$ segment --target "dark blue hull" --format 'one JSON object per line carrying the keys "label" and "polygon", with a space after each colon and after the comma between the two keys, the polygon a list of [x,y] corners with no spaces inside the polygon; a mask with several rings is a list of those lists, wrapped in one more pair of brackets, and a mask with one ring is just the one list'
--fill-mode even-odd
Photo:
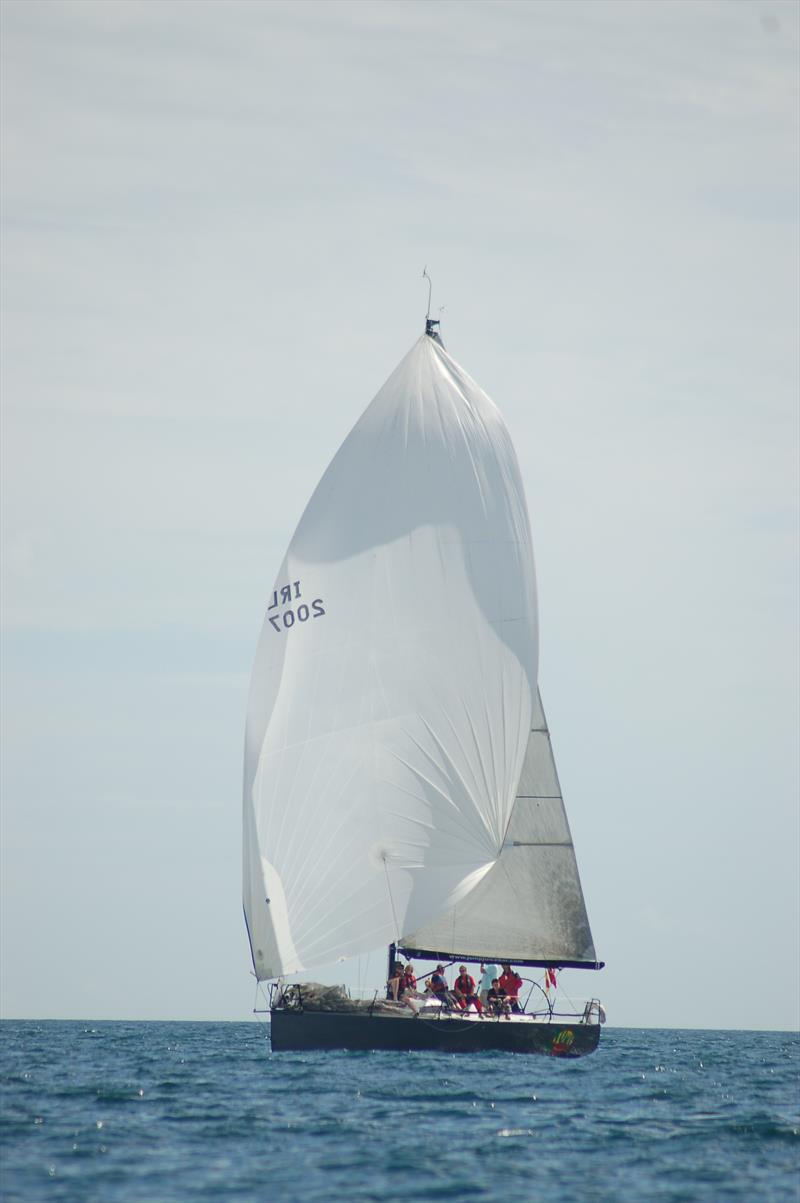
{"label": "dark blue hull", "polygon": [[563,1022],[540,1023],[529,1020],[430,1018],[361,1013],[343,1013],[274,1009],[271,1013],[271,1043],[274,1051],[333,1050],[337,1049],[356,1050],[475,1052],[492,1050],[577,1058],[592,1052],[599,1046],[600,1025]]}

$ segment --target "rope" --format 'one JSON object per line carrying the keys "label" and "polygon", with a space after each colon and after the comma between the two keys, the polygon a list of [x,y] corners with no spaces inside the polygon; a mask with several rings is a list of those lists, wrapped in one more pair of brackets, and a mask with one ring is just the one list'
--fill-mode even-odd
{"label": "rope", "polygon": [[579,1013],[577,1005],[575,1002],[559,984],[559,989],[561,989],[562,995],[566,1001],[574,1010],[577,1015]]}

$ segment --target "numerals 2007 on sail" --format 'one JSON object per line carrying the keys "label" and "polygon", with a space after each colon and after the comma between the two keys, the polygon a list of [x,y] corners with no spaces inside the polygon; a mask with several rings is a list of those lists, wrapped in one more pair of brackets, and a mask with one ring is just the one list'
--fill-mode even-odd
{"label": "numerals 2007 on sail", "polygon": [[[315,619],[324,615],[325,611],[322,599],[318,598],[311,601],[310,606],[301,600],[302,595],[300,581],[295,581],[274,591],[272,600],[267,609],[267,618],[276,632],[291,629],[296,622],[303,623],[311,618]],[[272,609],[281,612],[271,614]]]}

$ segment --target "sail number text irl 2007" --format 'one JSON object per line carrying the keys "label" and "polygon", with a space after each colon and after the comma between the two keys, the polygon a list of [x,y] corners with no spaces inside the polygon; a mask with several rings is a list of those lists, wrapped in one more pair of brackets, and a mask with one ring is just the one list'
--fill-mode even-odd
{"label": "sail number text irl 2007", "polygon": [[[325,611],[322,599],[318,598],[311,601],[310,606],[301,600],[301,587],[299,581],[295,581],[274,591],[272,600],[267,609],[267,617],[270,623],[277,632],[293,627],[296,621],[304,624],[310,618],[317,618],[324,615]],[[281,611],[271,615],[272,610]]]}

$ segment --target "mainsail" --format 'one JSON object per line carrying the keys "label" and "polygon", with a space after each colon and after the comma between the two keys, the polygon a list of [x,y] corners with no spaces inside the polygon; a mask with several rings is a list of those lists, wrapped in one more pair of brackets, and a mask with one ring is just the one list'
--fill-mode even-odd
{"label": "mainsail", "polygon": [[[537,617],[530,531],[520,472],[508,432],[495,405],[435,340],[424,334],[402,361],[346,438],[307,505],[269,598],[252,676],[247,723],[244,790],[244,906],[256,974],[260,980],[319,966],[399,940],[403,933],[436,931],[444,916],[459,914],[486,881],[511,873],[527,836],[551,829],[561,838],[566,821],[529,816],[518,795],[537,713]],[[497,914],[498,923],[525,926],[525,915]],[[564,890],[554,896],[553,908],[571,899]],[[582,951],[592,950],[587,925]],[[507,938],[498,946],[512,956]]]}
{"label": "mainsail", "polygon": [[474,961],[510,961],[520,964],[598,967],[589,926],[574,851],[541,698],[537,690],[536,704],[516,800],[501,854],[490,871],[462,902],[418,931],[402,935],[400,948],[409,955],[468,959]]}

